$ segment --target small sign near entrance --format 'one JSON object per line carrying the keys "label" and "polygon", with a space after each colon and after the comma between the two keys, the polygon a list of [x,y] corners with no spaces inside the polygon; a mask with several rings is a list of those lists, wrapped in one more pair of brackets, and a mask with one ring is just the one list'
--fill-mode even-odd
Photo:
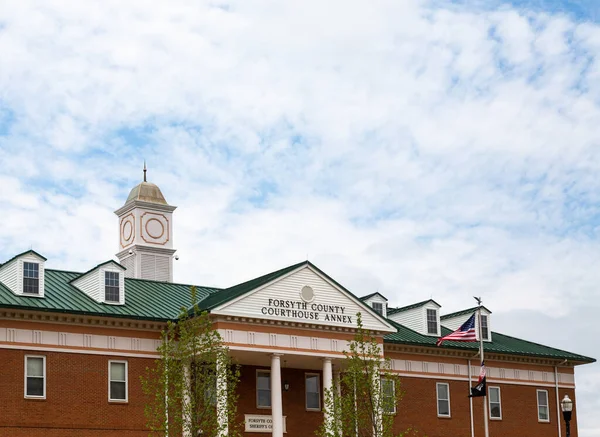
{"label": "small sign near entrance", "polygon": [[[257,415],[245,414],[245,432],[269,433],[272,432],[272,415]],[[283,416],[283,432],[286,433],[286,416]]]}

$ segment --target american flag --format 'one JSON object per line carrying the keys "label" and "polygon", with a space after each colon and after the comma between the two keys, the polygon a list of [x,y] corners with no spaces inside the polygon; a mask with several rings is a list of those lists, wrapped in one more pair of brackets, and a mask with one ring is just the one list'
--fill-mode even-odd
{"label": "american flag", "polygon": [[456,341],[477,341],[475,329],[475,312],[468,320],[455,331],[450,334],[443,337],[438,340],[436,344],[437,346],[441,345],[443,341],[449,340]]}

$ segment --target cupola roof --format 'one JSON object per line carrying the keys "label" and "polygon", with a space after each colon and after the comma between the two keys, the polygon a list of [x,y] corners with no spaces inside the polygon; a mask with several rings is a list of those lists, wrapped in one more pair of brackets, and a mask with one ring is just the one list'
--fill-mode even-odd
{"label": "cupola roof", "polygon": [[129,195],[126,201],[126,204],[131,201],[135,200],[165,205],[169,205],[168,204],[161,191],[159,187],[155,184],[147,182],[147,177],[146,175],[147,171],[146,164],[144,161],[144,166],[143,170],[144,176],[144,180],[130,191]]}

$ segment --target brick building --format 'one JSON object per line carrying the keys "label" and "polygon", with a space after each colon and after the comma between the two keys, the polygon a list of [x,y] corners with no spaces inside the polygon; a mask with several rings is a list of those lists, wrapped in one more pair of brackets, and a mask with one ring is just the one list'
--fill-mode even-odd
{"label": "brick building", "polygon": [[[343,362],[343,351],[353,336],[356,313],[361,312],[364,326],[375,333],[400,380],[405,396],[394,412],[398,432],[411,427],[430,437],[452,436],[457,437],[483,436],[483,403],[487,401],[490,436],[565,436],[558,401],[566,394],[575,399],[574,367],[596,360],[494,332],[491,311],[483,308],[481,325],[488,375],[488,397],[469,400],[467,396],[479,372],[478,343],[447,342],[436,348],[436,339],[454,330],[473,314],[473,308],[443,316],[440,304],[430,300],[399,308],[388,307],[386,298],[378,293],[358,298],[310,262],[306,261],[225,289],[198,286],[201,309],[209,311],[232,356],[242,365],[238,411],[248,436],[279,435],[298,437],[311,436],[323,420],[322,389],[331,385]],[[144,181],[133,189],[124,206],[116,211],[119,221],[119,262],[110,260],[82,273],[45,268],[46,259],[32,249],[0,264],[0,425],[0,436],[98,436],[146,437],[143,396],[139,378],[156,357],[161,331],[168,320],[176,319],[181,306],[189,303],[189,285],[173,283],[172,267],[175,254],[172,236],[174,206],[168,204],[157,186]],[[577,436],[575,407],[571,435]],[[266,422],[268,429],[261,432],[254,425]]]}

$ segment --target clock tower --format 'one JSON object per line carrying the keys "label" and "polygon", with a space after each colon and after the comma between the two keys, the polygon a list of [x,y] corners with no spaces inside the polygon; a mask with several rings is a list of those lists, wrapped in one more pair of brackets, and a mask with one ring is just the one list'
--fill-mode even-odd
{"label": "clock tower", "polygon": [[117,255],[120,263],[127,269],[125,273],[126,277],[169,282],[173,282],[173,256],[176,251],[173,247],[173,239],[172,214],[176,207],[168,204],[158,186],[146,181],[146,167],[144,163],[144,180],[132,189],[124,205],[115,212],[119,219],[119,251]]}

